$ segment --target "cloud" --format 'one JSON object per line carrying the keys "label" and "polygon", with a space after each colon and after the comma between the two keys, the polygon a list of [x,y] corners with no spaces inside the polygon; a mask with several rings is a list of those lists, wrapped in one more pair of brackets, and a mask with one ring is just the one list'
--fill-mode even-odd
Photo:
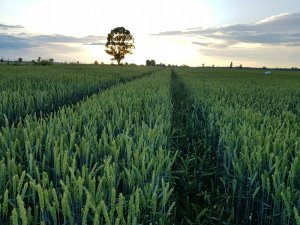
{"label": "cloud", "polygon": [[217,49],[226,48],[228,47],[228,43],[223,43],[219,44],[215,43],[199,42],[192,42],[192,44],[201,46],[202,47],[214,48]]}
{"label": "cloud", "polygon": [[18,29],[25,28],[23,26],[19,25],[10,25],[0,24],[0,30],[5,30],[14,29]]}
{"label": "cloud", "polygon": [[48,35],[35,35],[18,30],[24,26],[17,25],[15,26],[11,26],[0,24],[0,57],[9,58],[13,59],[21,56],[29,60],[33,58],[37,58],[38,56],[53,58],[60,60],[64,60],[71,61],[75,58],[77,60],[85,57],[80,55],[85,51],[84,46],[89,45],[105,45],[106,36],[102,36],[92,35],[80,37],[70,36],[58,34]]}
{"label": "cloud", "polygon": [[[211,43],[206,43],[202,41],[201,45],[204,47],[218,47],[231,46],[237,43],[250,43],[268,45],[275,45],[282,46],[280,45],[291,46],[300,46],[300,13],[296,13],[292,14],[282,14],[270,17],[252,24],[237,24],[225,26],[202,28],[204,27],[192,28],[188,29],[185,31],[164,31],[155,35],[190,36],[196,37],[200,39],[208,39],[215,41]],[[212,44],[219,41],[224,42],[221,44]],[[193,42],[193,44],[199,44],[199,42]]]}
{"label": "cloud", "polygon": [[150,34],[153,35],[180,35],[185,33],[181,31],[164,31],[166,32],[161,32],[157,34]]}
{"label": "cloud", "polygon": [[19,29],[25,28],[20,25],[10,25],[0,24],[0,50],[3,49],[7,50],[9,49],[14,50],[27,49],[41,47],[51,46],[53,47],[56,43],[59,47],[63,46],[60,44],[65,44],[65,46],[69,44],[86,45],[103,45],[102,41],[106,40],[106,36],[100,36],[92,35],[81,37],[68,36],[59,34],[47,35],[33,35],[28,33],[22,32],[21,33]]}
{"label": "cloud", "polygon": [[68,44],[91,45],[104,45],[104,43],[97,41],[106,39],[106,37],[102,36],[93,36],[77,37],[61,35],[58,34],[54,35],[31,35],[26,33],[12,34],[0,33],[0,49],[26,49],[35,47],[39,47],[57,44]]}
{"label": "cloud", "polygon": [[13,49],[26,49],[30,48],[37,47],[37,45],[33,43],[30,39],[22,37],[6,34],[0,33],[0,49],[4,50]]}
{"label": "cloud", "polygon": [[100,45],[101,46],[106,44],[102,42],[93,42],[91,43],[86,43],[83,45],[90,45],[95,46]]}
{"label": "cloud", "polygon": [[90,36],[80,37],[66,36],[58,34],[54,35],[45,35],[31,36],[31,39],[37,42],[42,43],[78,43],[83,44],[96,43],[96,41],[103,40],[107,38],[104,36]]}

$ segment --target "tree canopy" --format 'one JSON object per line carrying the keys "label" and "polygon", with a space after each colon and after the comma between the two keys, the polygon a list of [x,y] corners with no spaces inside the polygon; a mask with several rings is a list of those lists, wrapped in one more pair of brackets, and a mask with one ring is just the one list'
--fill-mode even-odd
{"label": "tree canopy", "polygon": [[106,48],[105,50],[107,54],[113,56],[112,60],[116,60],[118,64],[119,65],[122,59],[123,60],[124,59],[126,54],[132,54],[132,50],[135,48],[134,43],[134,39],[129,30],[127,30],[123,27],[118,27],[111,30],[107,37],[107,42],[105,46]]}
{"label": "tree canopy", "polygon": [[146,66],[155,66],[156,64],[155,60],[146,60]]}

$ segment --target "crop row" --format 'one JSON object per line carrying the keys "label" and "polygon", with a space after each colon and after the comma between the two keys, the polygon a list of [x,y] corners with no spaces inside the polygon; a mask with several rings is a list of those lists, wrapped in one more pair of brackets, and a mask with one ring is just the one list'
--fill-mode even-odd
{"label": "crop row", "polygon": [[28,117],[13,126],[5,125],[0,131],[0,223],[23,224],[153,224],[167,224],[174,206],[171,200],[172,188],[170,184],[171,178],[171,168],[176,156],[167,149],[169,138],[171,134],[171,117],[172,107],[170,95],[170,76],[167,70],[116,87],[94,96],[72,107],[63,107],[58,111],[45,118]]}
{"label": "crop row", "polygon": [[48,113],[55,110],[64,105],[76,102],[99,91],[112,86],[120,82],[124,82],[154,71],[145,67],[125,67],[120,68],[104,66],[57,66],[52,68],[44,67],[36,67],[28,66],[16,67],[0,66],[0,126],[3,124],[5,116],[10,121],[15,122],[20,118],[30,115],[36,114],[38,115]]}
{"label": "crop row", "polygon": [[196,224],[248,224],[285,225],[300,224],[299,210],[300,206],[300,130],[298,125],[300,121],[299,106],[300,87],[299,78],[294,74],[283,75],[274,73],[270,76],[261,76],[260,71],[228,72],[216,69],[208,71],[190,68],[177,68],[170,74],[169,69],[157,72],[150,76],[120,85],[91,97],[72,106],[65,106],[45,117],[28,116],[13,125],[6,119],[0,131],[0,224],[8,224]]}
{"label": "crop row", "polygon": [[[202,208],[199,212],[198,218],[210,210],[215,210],[215,223],[227,222],[231,224],[300,224],[299,209],[300,193],[300,151],[299,106],[297,97],[300,93],[300,86],[296,76],[290,75],[283,77],[275,74],[269,77],[254,74],[250,76],[240,75],[221,75],[202,74],[195,70],[177,69],[178,73],[188,88],[193,102],[194,111],[198,113],[199,117],[205,118],[203,126],[205,140],[211,150],[210,155],[207,160],[214,164],[215,172],[215,181],[213,187],[219,191],[210,190],[207,194],[206,201],[216,203],[208,209]],[[203,172],[203,167],[198,169]]]}

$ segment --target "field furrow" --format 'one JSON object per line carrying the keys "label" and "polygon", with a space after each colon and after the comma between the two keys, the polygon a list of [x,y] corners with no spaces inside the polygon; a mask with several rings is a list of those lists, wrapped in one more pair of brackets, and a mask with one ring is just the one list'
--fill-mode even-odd
{"label": "field furrow", "polygon": [[172,141],[170,146],[172,151],[178,151],[178,156],[173,166],[176,207],[176,217],[175,224],[217,224],[223,216],[222,200],[220,191],[215,181],[216,177],[215,156],[214,147],[208,142],[206,130],[206,117],[205,112],[194,104],[194,100],[191,95],[191,91],[175,71],[172,71],[172,80],[171,87],[173,107],[172,126],[173,132]]}

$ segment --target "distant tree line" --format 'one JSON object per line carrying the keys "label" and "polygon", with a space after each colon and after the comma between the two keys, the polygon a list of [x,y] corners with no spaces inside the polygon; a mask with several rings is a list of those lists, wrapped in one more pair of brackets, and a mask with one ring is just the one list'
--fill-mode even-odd
{"label": "distant tree line", "polygon": [[47,59],[43,59],[40,57],[39,56],[37,60],[32,60],[32,64],[35,65],[41,65],[43,66],[52,65],[54,64],[54,60],[53,58]]}
{"label": "distant tree line", "polygon": [[48,65],[52,65],[54,64],[54,60],[53,58],[47,59],[43,59],[40,57],[39,56],[37,60],[26,61],[22,60],[24,59],[20,57],[16,60],[9,60],[11,59],[4,60],[2,57],[0,60],[0,64],[4,64],[21,65],[29,65],[31,64],[36,65],[40,65],[44,66]]}
{"label": "distant tree line", "polygon": [[[35,60],[28,61],[24,61],[23,58],[19,57],[18,59],[14,60],[0,58],[0,65],[6,64],[9,65],[39,65],[44,66],[58,64],[67,64],[74,65],[85,64],[87,65],[92,63],[80,63],[79,61],[71,62],[54,62],[53,58],[48,59],[39,57]],[[152,60],[146,60],[146,66],[168,67],[178,67],[178,65],[174,65],[161,63],[157,64],[155,60],[151,59]],[[234,66],[232,61],[227,68],[232,69],[245,69],[243,68],[250,69],[264,69],[262,70],[270,69],[265,66],[259,68],[251,67],[245,67],[241,64],[237,66]],[[300,69],[296,67],[292,67],[290,68],[274,68],[272,69],[291,71],[289,70],[295,71],[299,71]],[[115,65],[112,61],[110,64],[106,64],[103,62],[94,61],[92,64],[97,65],[110,65],[114,66]],[[226,68],[226,66],[215,66],[215,64],[210,65],[212,66],[206,66],[204,62],[201,67],[210,68],[216,68],[214,67],[222,68]],[[138,66],[137,64],[124,62],[126,63],[119,63],[119,65],[132,66]],[[189,67],[188,65],[182,64],[184,65],[180,65],[180,67]],[[145,65],[141,65],[139,66],[143,66]]]}
{"label": "distant tree line", "polygon": [[[146,66],[151,66],[166,67],[178,67],[178,65],[170,65],[172,64],[165,65],[164,63],[160,63],[158,64],[154,61],[156,60],[151,59],[153,60],[146,60]],[[186,65],[182,65],[182,67],[189,67]]]}

